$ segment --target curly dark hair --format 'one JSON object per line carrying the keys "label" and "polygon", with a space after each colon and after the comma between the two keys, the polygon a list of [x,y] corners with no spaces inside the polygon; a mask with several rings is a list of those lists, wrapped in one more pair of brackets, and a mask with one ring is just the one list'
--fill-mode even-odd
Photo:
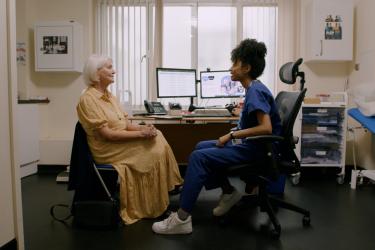
{"label": "curly dark hair", "polygon": [[252,79],[256,79],[263,73],[265,66],[265,57],[267,53],[267,48],[263,42],[259,42],[255,39],[245,39],[234,49],[232,50],[231,55],[231,62],[235,63],[240,60],[242,63],[247,64],[251,66],[251,71],[250,69],[249,75]]}

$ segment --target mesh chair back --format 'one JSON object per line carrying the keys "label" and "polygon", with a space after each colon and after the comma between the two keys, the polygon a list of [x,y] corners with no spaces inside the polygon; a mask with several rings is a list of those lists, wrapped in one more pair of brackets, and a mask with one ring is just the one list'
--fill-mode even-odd
{"label": "mesh chair back", "polygon": [[289,92],[283,91],[278,94],[275,100],[281,120],[282,128],[282,136],[286,138],[293,136],[293,129],[295,121],[302,104],[306,92],[306,88],[301,91],[295,92]]}

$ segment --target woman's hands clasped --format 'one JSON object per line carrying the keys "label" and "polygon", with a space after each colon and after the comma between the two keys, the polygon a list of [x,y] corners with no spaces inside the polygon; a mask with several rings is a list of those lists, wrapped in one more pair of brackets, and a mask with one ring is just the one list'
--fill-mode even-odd
{"label": "woman's hands clasped", "polygon": [[141,137],[144,138],[153,138],[157,136],[157,130],[152,124],[149,124],[141,126],[140,130],[141,134]]}

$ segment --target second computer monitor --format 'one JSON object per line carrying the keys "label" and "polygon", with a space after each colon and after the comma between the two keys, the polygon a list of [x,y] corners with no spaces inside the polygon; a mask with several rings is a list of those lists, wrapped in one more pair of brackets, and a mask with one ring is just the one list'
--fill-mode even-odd
{"label": "second computer monitor", "polygon": [[243,96],[246,92],[239,81],[232,81],[231,79],[230,70],[224,71],[204,71],[200,72],[201,98],[234,98]]}
{"label": "second computer monitor", "polygon": [[157,88],[157,97],[160,98],[188,97],[197,97],[196,80],[196,69],[182,69],[160,68],[156,68]]}

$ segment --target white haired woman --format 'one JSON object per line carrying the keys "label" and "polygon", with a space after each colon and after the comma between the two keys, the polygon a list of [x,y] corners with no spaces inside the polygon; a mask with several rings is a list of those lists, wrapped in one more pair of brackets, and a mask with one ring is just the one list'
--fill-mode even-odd
{"label": "white haired woman", "polygon": [[117,171],[121,179],[120,186],[120,198],[121,208],[120,215],[126,224],[131,224],[143,218],[154,218],[160,216],[166,210],[169,203],[168,191],[173,190],[176,185],[180,185],[182,181],[176,160],[170,147],[161,132],[151,125],[136,125],[129,122],[118,101],[107,89],[114,81],[115,71],[110,57],[93,55],[88,58],[83,73],[85,81],[88,87],[81,96],[77,108],[78,118],[86,133],[89,146],[96,163],[101,164],[112,164]]}

